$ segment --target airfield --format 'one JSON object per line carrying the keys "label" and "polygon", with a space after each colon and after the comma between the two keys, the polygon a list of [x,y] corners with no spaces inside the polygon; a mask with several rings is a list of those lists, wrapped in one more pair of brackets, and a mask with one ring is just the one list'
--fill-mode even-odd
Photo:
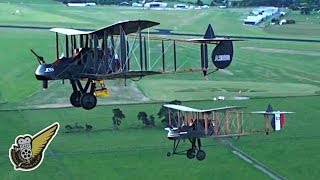
{"label": "airfield", "polygon": [[[164,103],[177,99],[183,101],[183,105],[204,109],[229,105],[246,106],[248,111],[264,110],[270,102],[275,109],[293,111],[297,113],[288,116],[285,128],[281,131],[267,136],[263,134],[243,137],[238,141],[232,141],[233,145],[287,179],[319,179],[320,175],[319,161],[320,93],[320,42],[310,42],[259,40],[253,39],[235,43],[234,47],[235,53],[233,63],[227,69],[211,74],[206,81],[200,73],[160,75],[147,77],[137,82],[129,81],[126,87],[123,81],[107,81],[106,85],[110,87],[111,97],[98,99],[101,105],[90,111],[74,108],[69,106],[70,85],[66,80],[65,85],[58,81],[49,83],[49,89],[43,91],[40,82],[35,80],[34,73],[37,63],[36,59],[30,52],[31,48],[39,52],[49,61],[55,58],[54,34],[44,29],[0,28],[1,49],[0,54],[0,70],[1,74],[0,89],[0,118],[2,123],[0,127],[0,171],[1,179],[175,179],[269,179],[271,178],[237,156],[218,140],[206,139],[203,144],[208,156],[203,162],[188,160],[185,156],[167,157],[166,153],[172,149],[172,142],[167,140],[166,133],[157,114]],[[286,16],[296,20],[296,24],[260,27],[256,26],[244,26],[242,21],[251,8],[238,8],[224,9],[212,8],[199,10],[177,11],[164,11],[142,10],[115,6],[79,7],[68,7],[54,1],[35,0],[22,2],[0,3],[0,25],[82,28],[95,29],[125,19],[145,19],[160,22],[160,28],[182,33],[204,33],[208,23],[212,24],[214,30],[218,35],[243,36],[320,40],[319,14],[301,15],[297,12],[289,12]],[[23,172],[15,171],[8,157],[8,150],[17,135],[28,133],[32,135],[55,122],[59,122],[61,126],[57,135],[48,148],[41,166],[32,172]],[[199,65],[198,46],[181,44],[177,50],[179,59],[192,59],[189,64]],[[144,111],[156,118],[156,127],[147,128],[136,118],[139,111]],[[94,127],[91,132],[66,133],[65,125],[83,124],[88,123]],[[112,119],[114,108],[120,108],[126,116],[118,130],[113,130]],[[212,101],[216,96],[225,96],[225,101]],[[253,116],[254,121],[263,121],[262,117]],[[246,97],[246,100],[236,100],[238,97]],[[168,57],[173,56],[168,51]]]}

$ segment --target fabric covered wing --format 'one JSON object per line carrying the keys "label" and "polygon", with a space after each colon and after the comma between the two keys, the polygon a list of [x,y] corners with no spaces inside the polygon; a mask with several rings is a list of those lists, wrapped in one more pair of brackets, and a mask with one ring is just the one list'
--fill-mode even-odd
{"label": "fabric covered wing", "polygon": [[141,30],[155,26],[160,24],[161,23],[145,20],[129,20],[125,21],[121,21],[111,25],[104,27],[93,32],[91,33],[93,34],[99,36],[97,37],[102,37],[104,36],[104,32],[106,32],[113,35],[120,35],[120,31],[122,30],[126,34],[134,33],[138,31],[139,30]]}
{"label": "fabric covered wing", "polygon": [[130,78],[141,77],[149,75],[153,75],[162,74],[162,72],[154,71],[126,71],[124,72],[119,72],[107,74],[91,74],[85,73],[81,74],[82,78],[102,79],[119,79]]}

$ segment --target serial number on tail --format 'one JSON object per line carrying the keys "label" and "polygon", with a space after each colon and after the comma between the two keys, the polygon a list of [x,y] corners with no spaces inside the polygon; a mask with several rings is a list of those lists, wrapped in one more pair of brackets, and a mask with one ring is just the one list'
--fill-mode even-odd
{"label": "serial number on tail", "polygon": [[215,57],[215,61],[230,61],[231,60],[230,55],[216,55]]}

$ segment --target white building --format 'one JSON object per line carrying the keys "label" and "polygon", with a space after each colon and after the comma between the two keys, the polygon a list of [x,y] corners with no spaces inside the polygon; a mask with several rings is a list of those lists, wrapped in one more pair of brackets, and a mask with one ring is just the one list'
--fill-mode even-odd
{"label": "white building", "polygon": [[161,2],[148,2],[150,3],[145,3],[144,6],[146,8],[166,8],[167,7],[167,3]]}
{"label": "white building", "polygon": [[67,3],[67,6],[72,7],[81,7],[92,6],[96,6],[96,3]]}
{"label": "white building", "polygon": [[259,23],[263,20],[275,14],[279,11],[279,8],[275,7],[260,7],[253,10],[252,11],[253,16],[246,16],[248,17],[244,20],[244,24],[251,25],[255,25]]}

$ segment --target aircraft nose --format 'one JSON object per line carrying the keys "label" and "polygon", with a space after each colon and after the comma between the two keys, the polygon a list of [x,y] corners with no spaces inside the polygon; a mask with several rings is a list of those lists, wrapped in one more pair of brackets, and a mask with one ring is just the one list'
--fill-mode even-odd
{"label": "aircraft nose", "polygon": [[41,64],[43,65],[39,65],[35,72],[35,75],[37,80],[53,80],[54,74],[54,69],[51,64]]}

